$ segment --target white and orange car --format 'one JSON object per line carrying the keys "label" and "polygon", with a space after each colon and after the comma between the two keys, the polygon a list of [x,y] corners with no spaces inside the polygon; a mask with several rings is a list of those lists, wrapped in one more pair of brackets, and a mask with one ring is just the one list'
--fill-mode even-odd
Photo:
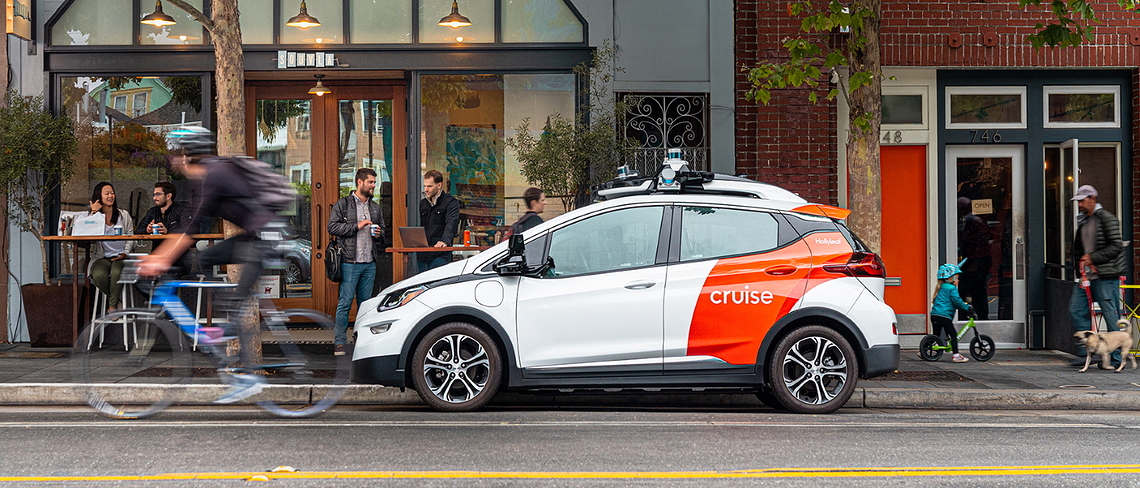
{"label": "white and orange car", "polygon": [[414,388],[426,403],[440,410],[461,411],[479,408],[501,390],[692,388],[734,388],[752,390],[766,405],[804,413],[829,413],[847,403],[859,380],[894,371],[899,362],[895,312],[883,302],[885,269],[881,261],[843,225],[847,210],[809,203],[786,190],[742,178],[689,171],[683,161],[668,159],[660,172],[652,178],[626,178],[597,193],[605,200],[564,214],[473,257],[422,273],[393,285],[359,308],[352,368],[353,382]]}

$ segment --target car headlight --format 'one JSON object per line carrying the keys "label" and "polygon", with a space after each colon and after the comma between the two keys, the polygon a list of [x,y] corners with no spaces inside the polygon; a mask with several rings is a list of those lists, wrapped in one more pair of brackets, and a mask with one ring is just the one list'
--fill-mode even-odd
{"label": "car headlight", "polygon": [[428,287],[421,285],[419,286],[392,293],[386,296],[379,305],[377,311],[382,312],[400,307],[410,302],[424,292],[428,290]]}

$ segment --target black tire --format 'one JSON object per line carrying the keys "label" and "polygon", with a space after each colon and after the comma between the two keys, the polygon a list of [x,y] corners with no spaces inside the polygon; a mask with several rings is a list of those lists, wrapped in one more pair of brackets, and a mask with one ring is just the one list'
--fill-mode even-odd
{"label": "black tire", "polygon": [[488,334],[474,325],[461,322],[454,322],[441,325],[430,331],[417,345],[412,358],[411,373],[413,386],[425,403],[438,410],[456,412],[478,409],[492,399],[498,391],[503,371],[503,365],[498,347]]}
{"label": "black tire", "polygon": [[329,316],[319,311],[307,309],[286,309],[264,317],[260,337],[262,353],[260,370],[269,386],[301,387],[310,393],[306,395],[268,395],[256,402],[259,406],[278,416],[292,418],[313,416],[330,408],[338,402],[348,385],[351,356],[347,355],[336,356],[329,342],[333,337],[334,323]]}
{"label": "black tire", "polygon": [[984,362],[992,358],[995,352],[995,343],[988,335],[978,334],[971,340],[970,347],[970,351],[971,355],[975,360]]}
{"label": "black tire", "polygon": [[922,359],[928,361],[938,361],[942,356],[944,352],[943,350],[934,349],[933,346],[944,347],[945,343],[940,337],[932,335],[927,335],[920,341],[919,354]]}
{"label": "black tire", "polygon": [[[161,310],[123,309],[95,319],[79,335],[70,361],[75,382],[82,385],[86,402],[105,416],[122,419],[138,419],[157,413],[176,401],[186,389],[176,386],[188,383],[193,374],[191,344],[174,324],[161,318]],[[121,342],[115,333],[120,326],[134,333],[134,347]],[[100,336],[100,330],[112,342],[104,342]]]}
{"label": "black tire", "polygon": [[289,259],[285,267],[282,271],[282,280],[287,284],[297,284],[303,282],[303,272],[300,263],[292,259]]}
{"label": "black tire", "polygon": [[851,346],[841,334],[827,327],[813,325],[796,329],[780,340],[766,364],[770,389],[778,402],[787,410],[798,413],[818,414],[831,413],[844,405],[850,398],[855,389],[858,378],[858,360]]}

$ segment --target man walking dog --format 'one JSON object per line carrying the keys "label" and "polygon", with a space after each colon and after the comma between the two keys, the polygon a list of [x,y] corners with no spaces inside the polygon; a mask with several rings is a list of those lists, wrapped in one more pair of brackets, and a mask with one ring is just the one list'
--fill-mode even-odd
{"label": "man walking dog", "polygon": [[[1078,202],[1079,214],[1072,249],[1072,258],[1077,267],[1078,277],[1083,272],[1089,283],[1088,293],[1099,304],[1101,313],[1110,331],[1114,331],[1119,318],[1119,277],[1125,274],[1125,265],[1119,219],[1098,204],[1098,191],[1091,185],[1081,185],[1071,200]],[[1071,324],[1074,332],[1092,330],[1089,299],[1079,282],[1074,289],[1070,305]],[[1120,352],[1112,352],[1112,366],[1120,365]],[[1071,363],[1075,366],[1083,366],[1087,362],[1079,358]],[[1085,346],[1078,346],[1078,356],[1086,355]]]}

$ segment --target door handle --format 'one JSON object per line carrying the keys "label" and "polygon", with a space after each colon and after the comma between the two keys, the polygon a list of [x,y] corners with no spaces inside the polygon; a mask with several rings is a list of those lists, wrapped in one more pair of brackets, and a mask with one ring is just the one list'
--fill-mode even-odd
{"label": "door handle", "polygon": [[776,265],[765,269],[765,273],[772,275],[780,276],[793,274],[797,269],[795,266],[787,265]]}
{"label": "door handle", "polygon": [[648,289],[655,286],[656,282],[642,281],[634,281],[636,282],[627,283],[624,287],[631,290],[637,290]]}
{"label": "door handle", "polygon": [[318,251],[322,250],[324,234],[322,231],[321,221],[322,205],[317,204],[316,207],[316,215],[314,221],[314,227],[312,230],[315,238],[313,239],[316,244],[316,248]]}

